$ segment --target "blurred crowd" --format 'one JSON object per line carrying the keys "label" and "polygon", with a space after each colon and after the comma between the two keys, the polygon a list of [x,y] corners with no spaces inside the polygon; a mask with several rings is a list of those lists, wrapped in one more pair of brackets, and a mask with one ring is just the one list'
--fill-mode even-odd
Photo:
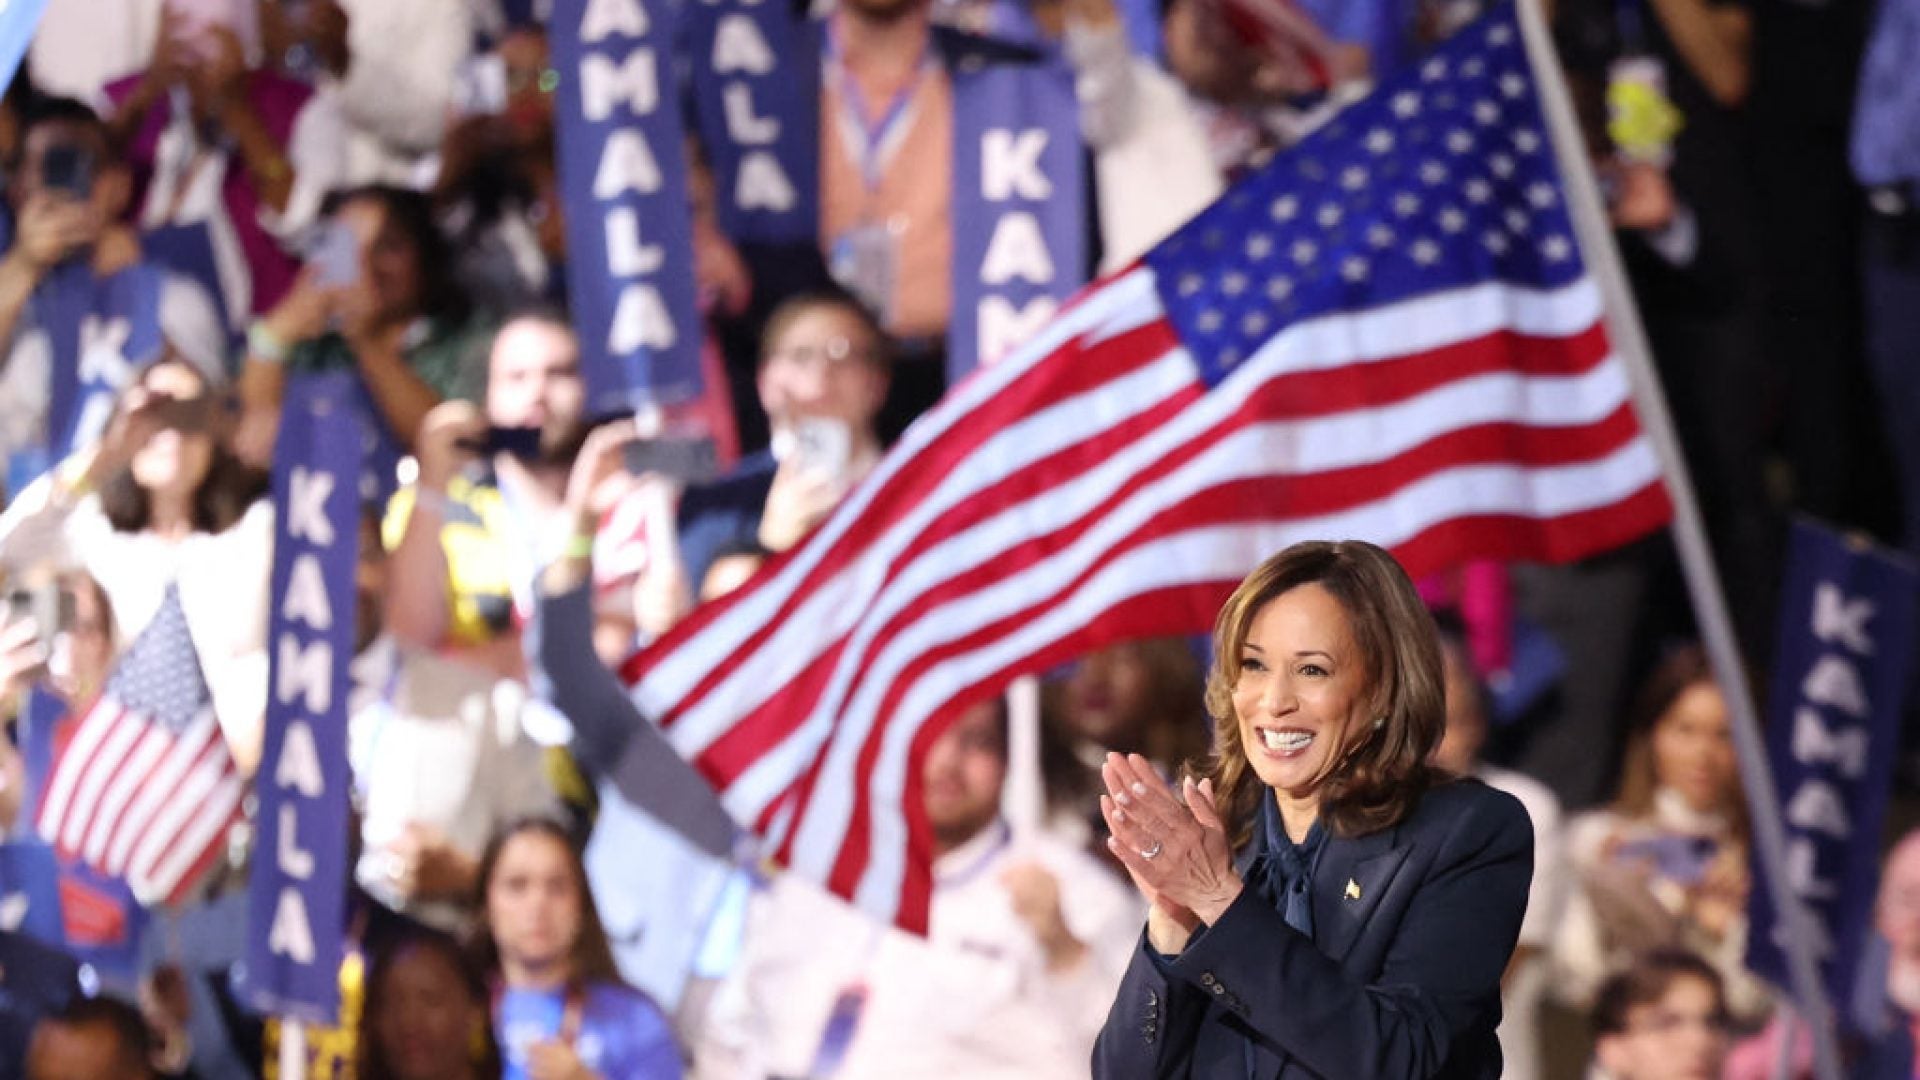
{"label": "blurred crowd", "polygon": [[[269,1075],[568,1078],[1081,1075],[1144,912],[1102,841],[1095,775],[1105,752],[1139,753],[1170,774],[1210,752],[1203,639],[1133,641],[1075,661],[1042,680],[1037,724],[998,701],[979,706],[932,744],[919,785],[938,857],[929,937],[876,927],[824,892],[743,855],[711,794],[656,760],[614,672],[636,651],[806,537],[945,389],[950,247],[951,86],[939,42],[996,27],[990,0],[841,0],[821,5],[838,78],[821,80],[821,241],[805,250],[737,242],[724,229],[696,138],[688,153],[693,266],[708,332],[709,407],[675,421],[714,446],[720,469],[686,483],[627,467],[647,422],[591,417],[568,303],[568,235],[555,166],[555,88],[542,5],[496,0],[56,0],[0,105],[0,255],[1,692],[12,710],[40,682],[80,715],[108,683],[118,654],[177,601],[233,761],[251,778],[262,758],[274,520],[267,484],[289,375],[349,370],[403,458],[362,504],[351,707],[354,866],[338,1022],[301,1027],[251,1013],[236,990],[251,832],[241,826],[190,902],[153,911],[137,971],[115,976],[41,956],[42,985],[6,985],[0,1043],[32,1076]],[[1748,653],[1765,670],[1788,515],[1809,512],[1920,553],[1919,335],[1920,3],[1804,4],[1783,0],[1539,0],[1548,12]],[[1555,1013],[1589,1021],[1594,1068],[1619,1079],[1773,1073],[1777,993],[1744,969],[1750,838],[1725,701],[1697,645],[1670,546],[1658,538],[1574,567],[1474,564],[1421,584],[1447,642],[1449,722],[1439,764],[1518,795],[1538,833],[1533,898],[1505,986],[1507,1076],[1577,1075],[1586,1055],[1542,1041]],[[1224,189],[1478,14],[1477,0],[1298,0],[1337,45],[1328,65],[1242,37],[1218,0],[1031,0],[1035,44],[1072,68],[1091,189],[1087,275],[1128,263]],[[1879,910],[1892,1012],[1920,1016],[1920,840],[1892,854]],[[888,296],[834,274],[834,246],[877,219],[898,247]],[[19,725],[0,747],[0,828],[33,834]],[[870,171],[842,128],[887,101],[904,117],[899,145]],[[1851,1049],[1887,1077],[1915,1075],[1897,1040]],[[584,848],[598,825],[624,873]],[[657,798],[629,806],[636,766]]]}

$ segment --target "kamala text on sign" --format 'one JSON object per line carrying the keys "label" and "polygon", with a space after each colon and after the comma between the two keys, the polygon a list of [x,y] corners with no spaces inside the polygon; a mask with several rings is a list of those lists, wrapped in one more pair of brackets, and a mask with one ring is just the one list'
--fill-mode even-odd
{"label": "kamala text on sign", "polygon": [[[1772,692],[1769,757],[1780,790],[1787,835],[1786,871],[1790,889],[1807,914],[1803,926],[1836,1001],[1850,998],[1854,970],[1866,929],[1877,871],[1879,845],[1913,642],[1915,574],[1898,561],[1814,525],[1800,522],[1794,530]],[[1771,907],[1767,890],[1755,889],[1749,951],[1753,970],[1784,985],[1787,971],[1778,935],[1790,932]]]}
{"label": "kamala text on sign", "polygon": [[569,285],[583,352],[583,368],[593,411],[610,411],[647,401],[691,400],[700,390],[698,323],[691,266],[691,229],[681,125],[670,92],[675,85],[669,8],[630,0],[573,0],[556,4],[551,26],[555,62],[563,83],[556,102],[561,187],[568,207]]}
{"label": "kamala text on sign", "polygon": [[269,634],[272,645],[269,702],[261,774],[257,777],[259,837],[249,896],[248,994],[265,1011],[320,1023],[332,1022],[337,1011],[347,870],[348,774],[346,751],[348,665],[352,657],[362,441],[357,435],[367,420],[355,406],[352,371],[295,379],[289,384],[275,459],[276,539]]}

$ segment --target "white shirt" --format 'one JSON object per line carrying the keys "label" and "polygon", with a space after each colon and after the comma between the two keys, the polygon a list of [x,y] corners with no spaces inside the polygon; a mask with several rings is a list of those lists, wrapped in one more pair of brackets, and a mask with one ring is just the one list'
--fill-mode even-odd
{"label": "white shirt", "polygon": [[345,175],[349,184],[384,183],[420,188],[431,181],[430,166],[445,131],[459,77],[474,42],[473,14],[467,0],[339,0],[348,17],[349,68],[337,85],[339,106],[347,124]]}
{"label": "white shirt", "polygon": [[[1558,800],[1544,784],[1525,774],[1481,764],[1475,774],[1488,785],[1516,797],[1530,817],[1535,836],[1534,869],[1518,945],[1543,950],[1549,948],[1562,908],[1565,878],[1561,864],[1562,811]],[[1503,985],[1501,1022],[1498,1033],[1503,1056],[1504,1080],[1534,1080],[1543,1073],[1538,1012],[1549,975],[1545,955],[1535,955],[1521,965]]]}
{"label": "white shirt", "polygon": [[70,504],[52,498],[51,475],[28,487],[0,518],[0,568],[14,574],[37,567],[85,570],[99,582],[113,611],[117,643],[122,649],[145,629],[159,609],[169,584],[178,583],[182,610],[207,681],[215,714],[229,743],[243,760],[258,752],[267,697],[268,659],[266,644],[274,518],[270,501],[256,501],[235,525],[218,534],[196,532],[174,542],[149,532],[130,533],[113,530],[95,494]]}
{"label": "white shirt", "polygon": [[44,92],[93,102],[107,83],[145,69],[151,63],[164,0],[54,0],[48,3],[31,41],[29,61],[35,84]]}
{"label": "white shirt", "polygon": [[[750,903],[743,959],[716,998],[709,1025],[696,1042],[696,1077],[808,1076],[836,1001],[850,986],[866,987],[865,1004],[835,1080],[966,1077],[971,1080],[1082,1075],[1138,935],[1144,909],[1134,892],[1087,855],[1041,834],[1013,840],[1000,822],[937,862],[928,939],[879,925],[794,874],[782,874]],[[1089,948],[1086,957],[1069,972],[1049,973],[1041,946],[1014,910],[1000,876],[1012,866],[1037,862],[1059,881],[1064,915],[1074,935]]]}
{"label": "white shirt", "polygon": [[465,907],[441,902],[404,904],[392,889],[384,852],[411,823],[437,828],[458,851],[476,861],[497,829],[521,817],[557,815],[558,801],[546,779],[541,751],[523,732],[520,717],[528,696],[525,686],[427,652],[399,652],[383,639],[371,646],[352,664],[358,702],[349,723],[349,757],[361,799],[362,854],[354,874],[364,889],[387,905],[450,932],[464,929]]}

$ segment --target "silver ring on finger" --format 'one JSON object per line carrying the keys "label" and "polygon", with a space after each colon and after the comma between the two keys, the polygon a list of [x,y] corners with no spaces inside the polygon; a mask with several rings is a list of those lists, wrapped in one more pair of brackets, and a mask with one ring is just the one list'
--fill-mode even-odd
{"label": "silver ring on finger", "polygon": [[1139,853],[1142,858],[1149,861],[1155,859],[1162,853],[1165,843],[1161,840],[1156,840],[1151,847],[1140,851]]}

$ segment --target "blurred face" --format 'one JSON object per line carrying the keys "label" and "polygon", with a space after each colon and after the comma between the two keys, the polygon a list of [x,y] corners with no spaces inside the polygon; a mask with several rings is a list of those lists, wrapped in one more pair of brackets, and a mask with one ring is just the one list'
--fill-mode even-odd
{"label": "blurred face", "polygon": [[872,21],[891,22],[928,7],[928,0],[846,0],[845,7],[854,15]]}
{"label": "blurred face", "polygon": [[111,1028],[104,1025],[70,1025],[42,1022],[34,1031],[26,1062],[26,1076],[31,1080],[140,1080],[151,1075],[135,1055],[125,1052]]}
{"label": "blurred face", "polygon": [[803,418],[821,418],[841,421],[857,434],[869,431],[887,393],[887,378],[873,358],[878,345],[857,317],[836,307],[821,306],[803,312],[785,326],[761,365],[757,386],[762,405],[777,426]]}
{"label": "blurred face", "polygon": [[1708,680],[1687,687],[1655,724],[1652,741],[1656,783],[1679,793],[1690,807],[1703,813],[1724,809],[1734,796],[1737,769],[1725,702],[1717,686]]}
{"label": "blurred face", "polygon": [[57,686],[73,700],[85,700],[104,685],[114,657],[111,615],[99,590],[89,583],[82,582],[68,588],[73,614],[72,621],[56,639],[50,668]]}
{"label": "blurred face", "polygon": [[375,298],[377,312],[384,320],[395,321],[411,317],[419,312],[422,302],[420,255],[412,240],[403,229],[390,220],[385,206],[374,198],[359,198],[341,205],[333,215],[350,229],[360,244],[363,282]]}
{"label": "blurred face", "polygon": [[486,891],[487,919],[502,958],[530,968],[549,970],[566,967],[580,932],[584,899],[573,869],[571,854],[559,839],[542,832],[517,833],[503,846]]}
{"label": "blurred face", "polygon": [[1240,653],[1240,673],[1231,695],[1244,751],[1260,781],[1296,802],[1317,797],[1318,787],[1345,747],[1362,737],[1371,720],[1368,708],[1369,688],[1365,660],[1353,638],[1347,614],[1338,600],[1321,585],[1310,583],[1293,588],[1270,601],[1255,614]]}
{"label": "blurred face", "polygon": [[498,332],[490,356],[486,408],[489,421],[496,426],[538,428],[543,431],[543,442],[552,448],[572,437],[581,422],[585,399],[577,341],[570,330],[541,320],[521,319],[509,323]]}
{"label": "blurred face", "polygon": [[553,92],[558,78],[549,66],[549,49],[545,36],[537,30],[523,28],[510,31],[500,42],[497,49],[504,70],[506,90],[504,113],[510,124],[523,134],[537,132],[550,124],[553,110]]}
{"label": "blurred face", "polygon": [[164,362],[149,369],[140,383],[149,394],[175,403],[163,410],[164,424],[134,454],[130,465],[137,485],[151,493],[180,497],[196,491],[211,467],[215,444],[210,428],[212,402],[202,377],[188,365]]}
{"label": "blurred face", "polygon": [[1484,714],[1478,680],[1464,652],[1456,642],[1447,641],[1443,646],[1446,687],[1446,724],[1442,739],[1432,755],[1433,764],[1454,774],[1465,775],[1473,770],[1487,735],[1487,719]]}
{"label": "blurred face", "polygon": [[385,972],[384,1007],[374,1019],[374,1033],[383,1056],[399,1080],[431,1080],[465,1073],[473,1033],[483,1020],[480,1004],[474,1000],[460,974],[446,957],[429,948],[415,947],[404,950]]}
{"label": "blurred face", "polygon": [[1152,676],[1138,643],[1125,643],[1092,654],[1077,664],[1065,683],[1066,725],[1074,734],[1108,749],[1131,751],[1138,748],[1143,723],[1151,719],[1144,715],[1149,704]]}
{"label": "blurred face", "polygon": [[923,768],[924,807],[938,843],[946,849],[965,843],[998,818],[1001,789],[1005,779],[1007,747],[998,702],[989,700],[971,708],[930,746]]}
{"label": "blurred face", "polygon": [[1714,986],[1695,976],[1676,976],[1659,1002],[1630,1008],[1625,1032],[1602,1037],[1596,1047],[1600,1062],[1614,1080],[1712,1080],[1719,1077],[1727,1051],[1728,1037],[1723,1007]]}

